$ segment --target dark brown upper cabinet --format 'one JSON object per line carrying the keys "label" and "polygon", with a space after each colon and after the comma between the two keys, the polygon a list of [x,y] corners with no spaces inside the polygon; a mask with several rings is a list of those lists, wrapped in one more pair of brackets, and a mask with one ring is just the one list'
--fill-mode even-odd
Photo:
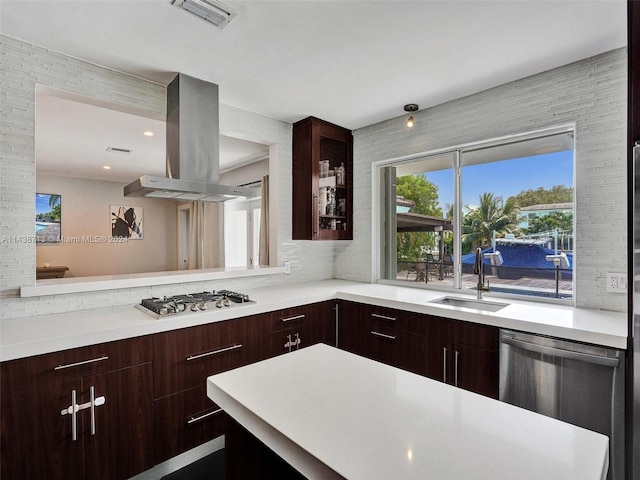
{"label": "dark brown upper cabinet", "polygon": [[297,240],[349,240],[353,238],[353,212],[352,197],[353,171],[352,154],[353,144],[351,131],[314,117],[309,117],[293,124],[293,180],[292,239]]}

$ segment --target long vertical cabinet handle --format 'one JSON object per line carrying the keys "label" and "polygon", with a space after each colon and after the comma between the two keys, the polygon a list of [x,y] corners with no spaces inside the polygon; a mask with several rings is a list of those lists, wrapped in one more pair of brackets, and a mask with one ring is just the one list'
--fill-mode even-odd
{"label": "long vertical cabinet handle", "polygon": [[77,403],[77,393],[75,389],[71,391],[71,405],[66,408],[61,410],[61,415],[70,415],[71,419],[72,441],[77,441],[77,413],[80,409],[80,407]]}
{"label": "long vertical cabinet handle", "polygon": [[443,347],[443,383],[446,383],[447,381],[447,348],[445,347]]}
{"label": "long vertical cabinet handle", "polygon": [[72,441],[77,441],[77,416],[78,408],[77,402],[76,391],[74,388],[71,395],[71,405],[72,413],[71,411],[72,434]]}
{"label": "long vertical cabinet handle", "polygon": [[457,351],[455,351],[455,355],[454,362],[455,363],[454,370],[454,384],[457,388],[458,384],[458,368],[459,356],[459,352]]}
{"label": "long vertical cabinet handle", "polygon": [[339,347],[339,306],[337,302],[334,307],[335,311],[335,345],[338,349]]}
{"label": "long vertical cabinet handle", "polygon": [[317,238],[318,234],[319,224],[318,226],[319,220],[319,200],[318,195],[314,193],[312,197],[312,216],[313,226],[312,224],[313,232],[313,238]]}
{"label": "long vertical cabinet handle", "polygon": [[95,435],[96,431],[95,422],[95,387],[91,385],[90,390],[90,406],[91,428],[91,435]]}

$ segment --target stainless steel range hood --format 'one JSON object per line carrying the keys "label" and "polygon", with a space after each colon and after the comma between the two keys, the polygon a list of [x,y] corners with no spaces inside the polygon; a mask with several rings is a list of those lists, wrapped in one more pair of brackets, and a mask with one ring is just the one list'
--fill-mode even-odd
{"label": "stainless steel range hood", "polygon": [[219,185],[219,109],[218,86],[183,74],[178,74],[167,88],[166,155],[166,177],[145,175],[124,187],[124,197],[135,197],[167,198],[179,200],[220,202],[239,197],[252,198],[258,196],[258,189],[254,188]]}

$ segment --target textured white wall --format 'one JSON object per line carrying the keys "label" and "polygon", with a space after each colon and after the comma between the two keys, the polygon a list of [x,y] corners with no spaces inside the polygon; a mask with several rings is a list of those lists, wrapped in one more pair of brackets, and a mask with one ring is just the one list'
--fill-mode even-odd
{"label": "textured white wall", "polygon": [[272,284],[331,278],[333,273],[334,242],[291,242],[291,125],[283,122],[225,105],[220,105],[220,125],[222,134],[270,145],[271,229],[275,232],[272,252],[276,259],[273,264],[281,265],[285,259],[291,261],[291,276],[266,276],[236,280],[172,285],[22,299],[18,297],[18,287],[35,283],[36,252],[34,243],[14,241],[14,237],[32,237],[35,211],[35,92],[37,86],[44,86],[155,113],[160,118],[164,117],[166,90],[163,86],[14,39],[0,35],[0,181],[0,319],[138,303],[144,297],[201,290],[227,288],[240,290]]}
{"label": "textured white wall", "polygon": [[605,272],[627,272],[626,191],[626,102],[627,60],[626,49],[620,49],[417,112],[413,129],[404,127],[404,116],[354,131],[354,242],[336,246],[335,278],[369,281],[372,274],[371,241],[372,237],[371,166],[374,162],[451,146],[576,122],[576,167],[575,176],[576,208],[576,280],[574,286],[577,306],[626,311],[626,295],[605,293]]}

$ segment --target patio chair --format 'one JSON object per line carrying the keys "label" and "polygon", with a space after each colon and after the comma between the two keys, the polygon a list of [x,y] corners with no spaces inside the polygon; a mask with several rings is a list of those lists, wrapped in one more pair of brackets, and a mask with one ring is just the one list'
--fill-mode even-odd
{"label": "patio chair", "polygon": [[[432,254],[427,254],[426,257],[427,260],[426,265],[426,269],[427,277],[432,275],[439,279],[440,273],[440,263],[436,260]],[[428,282],[428,277],[427,280]]]}
{"label": "patio chair", "polygon": [[417,280],[418,272],[418,271],[416,263],[412,262],[407,262],[406,266],[407,270],[407,274],[406,278],[407,282],[410,274],[415,274]]}
{"label": "patio chair", "polygon": [[444,254],[443,261],[443,273],[445,277],[452,276],[454,275],[453,264],[452,256],[449,254]]}

